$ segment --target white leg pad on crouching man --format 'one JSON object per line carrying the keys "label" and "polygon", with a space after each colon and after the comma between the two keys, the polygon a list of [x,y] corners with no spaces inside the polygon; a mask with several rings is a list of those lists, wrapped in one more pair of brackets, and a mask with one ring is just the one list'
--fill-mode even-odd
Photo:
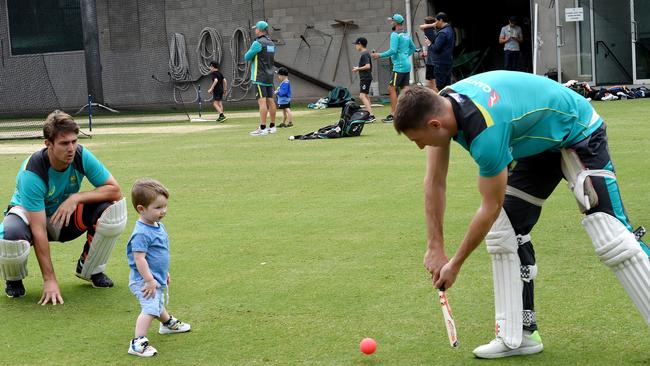
{"label": "white leg pad on crouching man", "polygon": [[514,349],[521,345],[523,332],[523,305],[522,294],[523,286],[520,259],[517,252],[518,246],[517,237],[505,210],[501,209],[500,215],[495,222],[486,237],[487,250],[492,259],[493,278],[495,301],[496,336],[501,338],[507,346]]}
{"label": "white leg pad on crouching man", "polygon": [[127,221],[127,214],[126,199],[124,198],[105,209],[98,221],[95,230],[95,234],[92,240],[88,254],[84,262],[80,276],[86,279],[90,279],[91,275],[103,272],[105,268],[111,253],[120,234],[124,231]]}
{"label": "white leg pad on crouching man", "polygon": [[615,272],[617,277],[648,325],[650,325],[650,261],[633,234],[616,218],[606,213],[594,213],[583,219],[582,223],[591,239],[596,250],[598,256],[602,262]]}
{"label": "white leg pad on crouching man", "polygon": [[30,250],[30,246],[29,242],[22,240],[8,240],[0,239],[0,277],[5,280],[10,281],[15,281],[24,279],[28,275],[27,262]]}

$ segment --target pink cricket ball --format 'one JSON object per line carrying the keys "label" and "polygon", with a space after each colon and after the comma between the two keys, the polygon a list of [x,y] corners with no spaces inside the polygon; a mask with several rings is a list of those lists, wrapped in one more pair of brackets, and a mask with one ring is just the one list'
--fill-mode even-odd
{"label": "pink cricket ball", "polygon": [[359,347],[361,352],[367,355],[373,354],[376,350],[377,346],[377,344],[375,340],[371,338],[364,338],[360,343]]}

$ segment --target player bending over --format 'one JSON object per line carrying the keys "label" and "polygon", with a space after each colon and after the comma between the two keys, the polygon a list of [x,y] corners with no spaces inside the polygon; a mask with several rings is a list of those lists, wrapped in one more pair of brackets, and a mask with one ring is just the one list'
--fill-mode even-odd
{"label": "player bending over", "polygon": [[[602,119],[584,98],[550,79],[526,73],[506,71],[494,71],[476,75],[458,82],[436,94],[426,87],[415,87],[406,90],[398,102],[394,125],[398,133],[403,133],[421,149],[426,149],[428,157],[427,170],[424,182],[424,197],[428,235],[428,245],[423,264],[432,275],[434,287],[448,289],[453,285],[464,262],[484,239],[492,261],[495,298],[496,338],[488,344],[476,348],[473,353],[479,358],[495,358],[542,352],[543,344],[538,333],[533,300],[533,284],[537,271],[530,233],[540,216],[542,205],[563,178],[567,179],[585,217],[582,222],[602,262],[613,270],[645,320],[650,320],[650,267],[648,247],[635,236],[624,210],[612,162],[608,151],[606,127]],[[451,139],[455,140],[468,151],[479,167],[478,188],[482,197],[481,204],[455,254],[449,260],[444,251],[443,228],[446,183]],[[534,94],[530,90],[544,90]]]}
{"label": "player bending over", "polygon": [[146,336],[153,319],[156,318],[160,321],[159,334],[181,333],[190,331],[191,326],[178,320],[168,313],[165,307],[165,291],[170,282],[169,271],[170,254],[169,249],[169,239],[164,225],[160,221],[166,216],[169,195],[168,191],[160,182],[150,179],[139,179],[132,188],[132,203],[139,216],[126,249],[127,259],[131,269],[129,279],[129,287],[140,303],[141,311],[136,321],[135,336],[130,342],[128,353],[142,357],[150,357],[155,355],[158,351],[150,345]]}
{"label": "player bending over", "polygon": [[[49,245],[51,241],[67,242],[87,233],[87,238],[76,267],[76,276],[92,283],[94,287],[101,288],[113,287],[113,282],[104,272],[109,256],[119,235],[124,229],[127,219],[126,205],[117,182],[106,168],[89,150],[78,144],[79,127],[70,115],[60,111],[54,111],[47,117],[43,129],[46,147],[34,153],[23,162],[16,179],[16,187],[0,229],[0,274],[6,281],[6,294],[10,297],[20,297],[26,295],[22,280],[27,276],[27,260],[31,245],[33,245],[44,281],[43,291],[39,303],[44,305],[50,302],[55,305],[63,302],[51,258]],[[85,176],[96,189],[80,193],[80,186]]]}

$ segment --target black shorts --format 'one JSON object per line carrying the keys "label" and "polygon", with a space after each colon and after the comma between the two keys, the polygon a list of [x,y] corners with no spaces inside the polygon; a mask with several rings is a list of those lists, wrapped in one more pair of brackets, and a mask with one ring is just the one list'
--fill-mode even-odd
{"label": "black shorts", "polygon": [[360,93],[367,94],[369,94],[371,82],[372,82],[372,79],[369,79],[365,80],[360,80]]}
{"label": "black shorts", "polygon": [[213,100],[216,101],[221,101],[223,98],[224,91],[222,90],[217,90],[213,91]]}
{"label": "black shorts", "polygon": [[[113,202],[100,202],[98,203],[78,204],[71,216],[68,225],[61,228],[58,237],[54,237],[48,230],[48,240],[51,241],[65,242],[73,240],[85,233],[87,234],[87,239],[79,259],[83,262],[88,254],[97,223],[101,215]],[[3,218],[4,234],[4,239],[9,240],[25,240],[29,242],[33,245],[33,239],[30,227],[17,214],[9,213]]]}
{"label": "black shorts", "polygon": [[278,104],[278,109],[290,109],[291,107],[290,102],[289,102],[285,104]]}
{"label": "black shorts", "polygon": [[254,86],[256,94],[256,98],[273,98],[274,92],[273,86],[266,86],[258,84],[254,84]]}
{"label": "black shorts", "polygon": [[435,80],[435,67],[436,66],[427,64],[426,67],[425,79],[428,80]]}
{"label": "black shorts", "polygon": [[393,71],[389,85],[392,86],[400,88],[405,87],[409,85],[409,81],[410,73],[406,72],[407,73],[402,73]]}
{"label": "black shorts", "polygon": [[[564,177],[561,168],[561,155],[559,151],[547,151],[536,155],[520,159],[516,161],[513,168],[509,172],[507,185],[542,200],[546,200]],[[569,147],[576,152],[584,166],[588,169],[602,169],[613,171],[614,169],[608,149],[606,128],[603,122],[602,126],[585,139]],[[617,181],[602,177],[591,177],[591,181],[598,197],[598,204],[590,209],[587,214],[602,212],[619,219],[631,232],[631,226],[624,209]],[[541,205],[537,206],[511,195],[506,195],[503,207],[508,215],[517,234],[527,235],[536,223],[541,213]]]}

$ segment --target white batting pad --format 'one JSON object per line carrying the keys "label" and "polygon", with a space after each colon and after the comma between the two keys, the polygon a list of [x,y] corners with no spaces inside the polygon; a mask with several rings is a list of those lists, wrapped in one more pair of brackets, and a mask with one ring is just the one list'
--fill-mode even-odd
{"label": "white batting pad", "polygon": [[493,277],[495,301],[496,336],[502,339],[507,346],[514,349],[521,345],[523,333],[523,302],[522,298],[523,284],[521,276],[521,267],[519,257],[517,253],[518,245],[516,235],[505,210],[501,209],[500,215],[495,222],[486,237],[487,250],[492,258]]}
{"label": "white batting pad", "polygon": [[102,214],[97,223],[95,234],[91,243],[89,251],[84,263],[80,276],[86,279],[90,279],[91,275],[103,272],[105,268],[111,253],[120,234],[123,232],[127,222],[127,214],[126,199],[124,198],[108,207]]}
{"label": "white batting pad", "polygon": [[30,246],[29,242],[22,240],[17,241],[0,239],[0,275],[4,280],[15,281],[24,279],[28,275],[27,262],[30,250]]}
{"label": "white batting pad", "polygon": [[650,261],[631,232],[616,218],[606,213],[595,213],[585,217],[582,222],[595,247],[597,255],[604,264],[614,271],[617,277],[648,325],[650,325]]}

